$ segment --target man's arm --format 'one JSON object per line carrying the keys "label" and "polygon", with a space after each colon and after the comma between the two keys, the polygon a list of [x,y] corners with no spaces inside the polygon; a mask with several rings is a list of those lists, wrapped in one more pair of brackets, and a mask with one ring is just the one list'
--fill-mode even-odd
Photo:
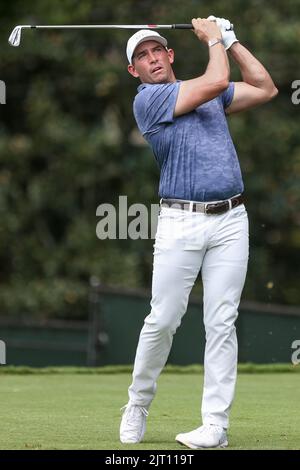
{"label": "man's arm", "polygon": [[270,75],[261,63],[243,46],[237,42],[230,47],[229,52],[233,59],[239,67],[243,78],[243,82],[236,82],[235,85],[234,96],[232,102],[228,108],[226,108],[226,114],[236,113],[267,102],[273,98],[279,93]]}
{"label": "man's arm", "polygon": [[[181,82],[174,113],[174,116],[177,116],[188,113],[195,109],[202,104],[220,95],[229,86],[229,63],[223,44],[219,43],[209,47],[209,62],[205,73],[201,76],[197,78]],[[217,25],[209,21],[198,18],[192,20],[194,31],[199,39],[208,44],[209,40],[217,38],[222,39],[221,31]]]}

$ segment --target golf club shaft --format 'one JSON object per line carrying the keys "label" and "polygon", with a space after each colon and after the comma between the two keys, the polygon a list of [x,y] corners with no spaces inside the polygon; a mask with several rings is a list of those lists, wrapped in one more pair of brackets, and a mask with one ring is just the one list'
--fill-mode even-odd
{"label": "golf club shaft", "polygon": [[[21,26],[22,28],[37,29],[193,29],[193,25],[190,23],[186,24],[180,24],[158,25],[154,24],[142,25],[27,25]],[[231,29],[233,29],[233,25],[231,25]]]}
{"label": "golf club shaft", "polygon": [[[154,24],[142,25],[19,25],[15,27],[11,34],[9,38],[9,44],[16,47],[20,45],[22,30],[25,29],[146,29],[150,30],[163,29],[193,29],[193,25],[190,23],[188,24],[180,24],[158,25]],[[230,29],[234,29],[232,23]]]}
{"label": "golf club shaft", "polygon": [[159,25],[150,24],[148,25],[28,25],[22,26],[22,28],[39,29],[193,29],[192,24],[181,24]]}

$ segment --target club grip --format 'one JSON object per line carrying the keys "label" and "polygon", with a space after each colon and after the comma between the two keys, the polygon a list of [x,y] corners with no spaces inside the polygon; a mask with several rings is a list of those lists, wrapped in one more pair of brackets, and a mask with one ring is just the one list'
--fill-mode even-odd
{"label": "club grip", "polygon": [[[172,27],[174,29],[193,29],[193,25],[191,24],[173,24]],[[229,31],[234,29],[234,25],[232,24],[231,23]]]}
{"label": "club grip", "polygon": [[174,24],[171,26],[175,29],[193,29],[193,25],[191,23],[189,24]]}

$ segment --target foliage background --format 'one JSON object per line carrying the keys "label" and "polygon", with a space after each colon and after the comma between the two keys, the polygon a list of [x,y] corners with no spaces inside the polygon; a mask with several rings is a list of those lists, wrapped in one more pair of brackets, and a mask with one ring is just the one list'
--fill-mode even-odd
{"label": "foliage background", "polygon": [[[102,283],[133,287],[151,287],[153,240],[98,240],[95,232],[97,223],[96,208],[105,201],[118,206],[119,195],[128,195],[128,205],[137,202],[158,203],[158,169],[150,149],[139,135],[132,113],[132,102],[138,84],[127,72],[125,49],[131,31],[25,31],[20,48],[9,47],[7,39],[15,24],[159,23],[163,24],[189,22],[192,17],[214,15],[228,17],[234,23],[237,36],[268,68],[280,92],[274,101],[262,107],[228,119],[239,156],[245,183],[251,235],[251,252],[244,299],[295,305],[300,305],[299,276],[299,193],[300,139],[299,124],[300,106],[291,104],[292,82],[300,78],[300,43],[299,0],[274,1],[252,0],[212,1],[176,0],[123,0],[117,1],[37,0],[34,4],[17,0],[9,3],[0,0],[0,79],[5,81],[7,88],[7,104],[0,107],[0,315],[41,315],[45,317],[79,318],[86,315],[86,297],[90,276],[97,276]],[[203,73],[207,62],[207,51],[190,31],[170,31],[165,33],[176,53],[175,72],[178,78],[187,79]],[[232,79],[239,80],[239,71],[232,66]],[[201,294],[201,286],[199,282],[193,293]]]}

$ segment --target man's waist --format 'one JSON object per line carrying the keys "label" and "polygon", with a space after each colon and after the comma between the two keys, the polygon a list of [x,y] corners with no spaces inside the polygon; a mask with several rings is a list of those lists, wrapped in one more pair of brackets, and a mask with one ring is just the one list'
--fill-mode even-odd
{"label": "man's waist", "polygon": [[191,201],[179,199],[167,199],[161,198],[160,203],[161,207],[166,207],[176,209],[186,210],[192,212],[198,212],[208,214],[221,214],[226,212],[244,203],[244,199],[242,194],[238,194],[228,199],[210,202]]}

